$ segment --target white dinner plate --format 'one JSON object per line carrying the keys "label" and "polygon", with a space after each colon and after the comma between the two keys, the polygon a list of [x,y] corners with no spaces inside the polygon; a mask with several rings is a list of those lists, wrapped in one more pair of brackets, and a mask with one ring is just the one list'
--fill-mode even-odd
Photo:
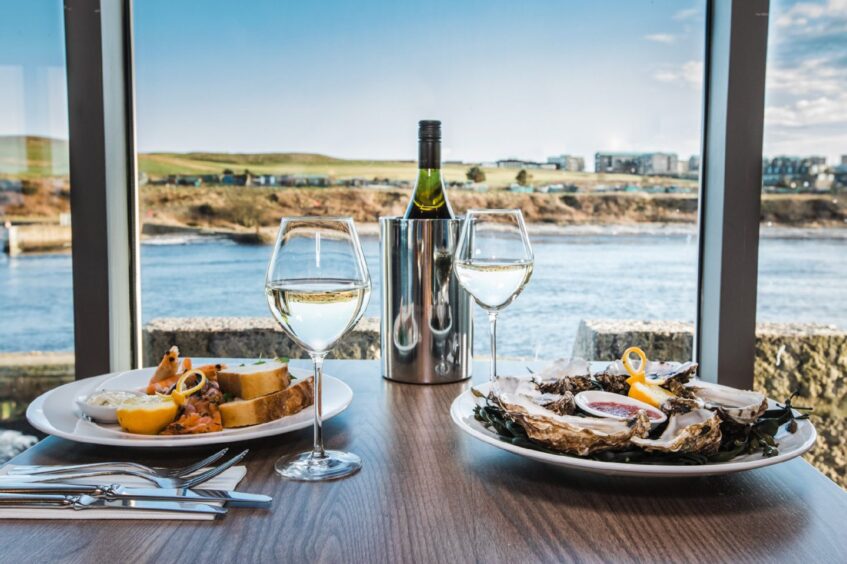
{"label": "white dinner plate", "polygon": [[[728,462],[712,463],[694,466],[641,464],[600,461],[563,454],[552,454],[511,444],[501,439],[474,417],[473,410],[479,400],[468,389],[454,400],[450,410],[452,419],[462,430],[477,439],[501,449],[535,460],[560,466],[609,475],[622,475],[648,477],[675,477],[715,475],[743,471],[767,466],[787,461],[805,453],[814,445],[817,435],[814,427],[808,419],[797,421],[797,431],[792,434],[783,427],[775,437],[778,442],[779,455],[764,458],[762,452],[739,456]],[[489,389],[489,383],[474,387],[487,396]],[[770,407],[774,407],[776,403],[769,399]]]}
{"label": "white dinner plate", "polygon": [[[281,434],[313,426],[313,408],[307,408],[296,414],[263,424],[253,426],[229,429],[214,433],[168,436],[134,434],[125,432],[116,424],[97,423],[83,417],[75,401],[79,396],[87,396],[96,390],[121,389],[138,389],[146,386],[156,368],[146,368],[82,379],[60,386],[41,395],[30,404],[26,413],[28,421],[37,429],[47,434],[78,442],[115,446],[136,447],[182,447],[235,442]],[[343,412],[352,401],[353,393],[349,386],[337,378],[323,374],[323,421]],[[292,375],[299,379],[306,378],[312,375],[312,370],[289,368]]]}

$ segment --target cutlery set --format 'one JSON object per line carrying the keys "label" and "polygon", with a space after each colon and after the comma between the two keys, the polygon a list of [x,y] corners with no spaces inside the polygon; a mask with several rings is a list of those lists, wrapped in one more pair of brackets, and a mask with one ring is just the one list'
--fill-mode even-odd
{"label": "cutlery set", "polygon": [[[174,469],[152,468],[135,463],[120,462],[62,466],[14,466],[0,478],[0,507],[34,508],[103,509],[126,509],[207,514],[218,516],[224,515],[229,507],[267,508],[273,500],[270,496],[232,491],[193,488],[219,475],[242,460],[249,451],[244,451],[223,463],[196,474],[200,470],[224,457],[228,449],[223,449],[210,456],[186,467]],[[85,479],[109,475],[126,475],[140,478],[153,483],[154,487],[130,487],[118,484],[103,484],[73,483],[74,479]]]}

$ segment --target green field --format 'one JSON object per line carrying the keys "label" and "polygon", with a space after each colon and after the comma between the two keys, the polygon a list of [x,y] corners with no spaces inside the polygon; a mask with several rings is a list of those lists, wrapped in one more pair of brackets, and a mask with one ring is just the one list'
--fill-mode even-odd
{"label": "green field", "polygon": [[[154,153],[138,154],[139,171],[153,178],[176,174],[180,175],[219,174],[226,168],[239,173],[247,169],[256,174],[306,174],[327,175],[335,180],[356,177],[365,179],[414,180],[416,165],[414,161],[346,160],[318,154],[300,153],[268,153],[250,154],[193,152],[189,153]],[[0,174],[24,177],[49,176],[64,176],[68,174],[67,141],[37,137],[0,137]],[[587,187],[600,184],[621,185],[675,185],[695,187],[697,181],[621,174],[596,174],[588,172],[581,173],[535,169],[529,171],[532,185],[563,183]],[[517,169],[483,168],[488,185],[495,188],[506,187],[515,181]],[[445,164],[444,175],[448,181],[464,181],[470,164]]]}
{"label": "green field", "polygon": [[30,178],[48,176],[66,176],[68,172],[68,141],[41,137],[23,136],[0,136],[0,174],[24,178]]}

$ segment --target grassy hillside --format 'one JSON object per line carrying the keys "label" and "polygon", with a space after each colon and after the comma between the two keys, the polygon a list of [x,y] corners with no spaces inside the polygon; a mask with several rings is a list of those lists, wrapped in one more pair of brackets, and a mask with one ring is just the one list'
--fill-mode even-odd
{"label": "grassy hillside", "polygon": [[33,136],[0,136],[0,174],[29,178],[40,176],[64,176],[68,174],[68,142],[64,140]]}
{"label": "grassy hillside", "polygon": [[[139,171],[155,178],[177,173],[184,175],[221,173],[225,168],[240,172],[248,168],[254,173],[281,174],[322,174],[337,179],[356,177],[368,179],[414,180],[416,165],[414,161],[349,160],[311,153],[258,153],[254,154],[191,152],[187,153],[148,153],[138,155]],[[66,176],[68,172],[68,141],[32,136],[0,136],[0,174],[29,178],[41,176]],[[552,170],[531,170],[531,183],[538,185],[557,183],[574,184],[584,187],[606,184],[659,185],[675,184],[695,187],[696,181],[618,174],[575,173]],[[487,183],[494,188],[506,187],[514,182],[518,171],[514,169],[484,168]],[[444,169],[445,179],[453,181],[464,181],[469,164],[445,164]]]}
{"label": "grassy hillside", "polygon": [[[153,177],[171,174],[189,174],[219,173],[226,168],[239,172],[248,167],[253,173],[282,174],[324,174],[336,179],[359,177],[367,179],[414,180],[417,163],[409,161],[348,160],[313,154],[294,153],[242,154],[212,153],[153,153],[139,155],[139,169]],[[638,185],[669,185],[696,186],[696,181],[622,174],[596,174],[588,172],[577,173],[554,170],[531,170],[531,183],[538,185],[560,183],[584,186],[605,184],[616,185],[627,184]],[[518,169],[482,168],[486,175],[486,183],[495,188],[505,187],[514,182]],[[444,164],[444,175],[447,180],[464,181],[470,164]]]}

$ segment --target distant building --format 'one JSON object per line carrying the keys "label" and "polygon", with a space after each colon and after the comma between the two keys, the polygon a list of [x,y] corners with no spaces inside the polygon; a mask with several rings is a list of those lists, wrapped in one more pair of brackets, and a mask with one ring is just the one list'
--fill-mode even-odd
{"label": "distant building", "polygon": [[647,175],[670,175],[677,174],[677,168],[678,158],[676,153],[663,153],[657,152],[655,153],[646,153],[642,155],[639,160],[639,165],[638,174]]}
{"label": "distant building", "polygon": [[693,173],[699,173],[700,163],[700,159],[699,155],[692,155],[688,160],[688,172]]}
{"label": "distant building", "polygon": [[531,168],[528,162],[513,158],[507,159],[501,159],[496,161],[497,168],[513,168],[517,169],[526,168]]}
{"label": "distant building", "polygon": [[847,162],[844,162],[844,157],[842,157],[842,164],[832,167],[831,171],[833,175],[833,189],[847,189]]}
{"label": "distant building", "polygon": [[584,158],[578,156],[562,154],[560,155],[548,157],[547,163],[555,165],[557,169],[572,172],[583,172],[585,169],[585,165]]}
{"label": "distant building", "polygon": [[833,177],[827,170],[825,157],[819,156],[800,157],[796,156],[778,156],[773,158],[763,158],[763,177],[762,182],[764,187],[774,189],[781,188],[793,191],[828,191],[832,185]]}
{"label": "distant building", "polygon": [[847,155],[841,155],[840,160],[840,164],[843,166],[847,166]]}
{"label": "distant building", "polygon": [[622,173],[644,175],[678,175],[678,157],[676,153],[653,152],[647,153],[612,152],[597,152],[595,156],[595,172],[602,173]]}
{"label": "distant building", "polygon": [[497,168],[529,169],[548,169],[552,170],[557,168],[554,163],[541,163],[533,161],[527,161],[514,158],[509,158],[507,159],[503,159],[496,161]]}
{"label": "distant building", "polygon": [[607,152],[599,152],[595,154],[595,172],[600,173],[622,173],[637,174],[638,168],[638,160],[642,154],[638,153]]}

